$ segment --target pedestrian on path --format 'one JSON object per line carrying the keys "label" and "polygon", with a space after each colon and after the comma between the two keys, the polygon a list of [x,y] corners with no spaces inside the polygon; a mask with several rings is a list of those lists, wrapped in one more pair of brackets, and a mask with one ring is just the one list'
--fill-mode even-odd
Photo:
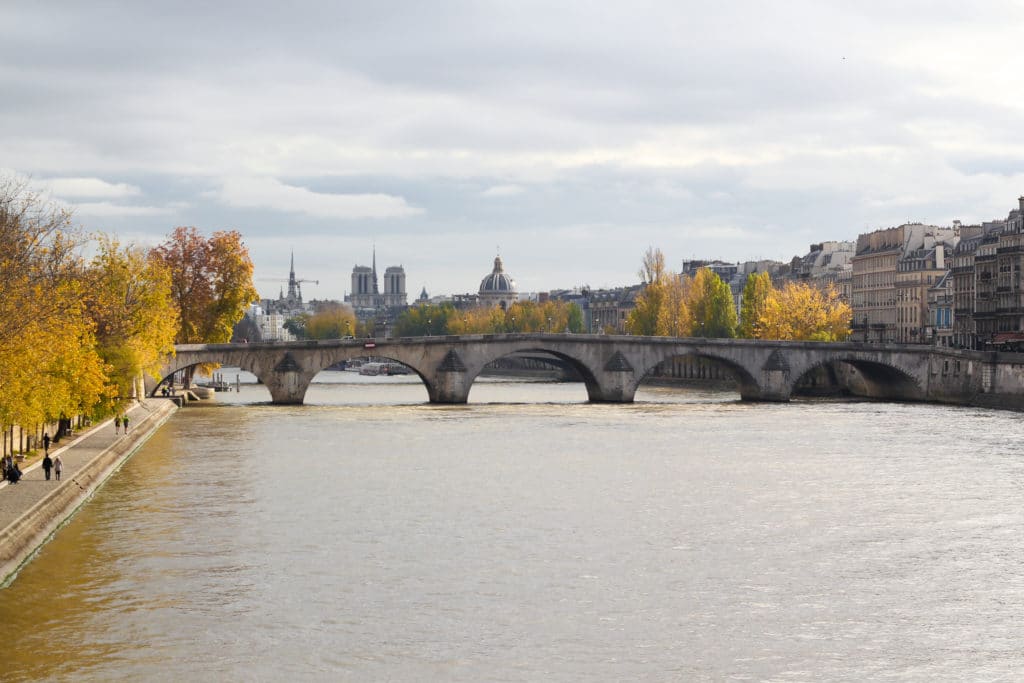
{"label": "pedestrian on path", "polygon": [[63,464],[59,454],[55,456],[53,461],[53,465],[55,476],[56,481],[60,481],[62,473],[63,468]]}
{"label": "pedestrian on path", "polygon": [[48,452],[51,441],[51,439],[48,433],[44,433],[43,441],[44,447],[44,452]]}
{"label": "pedestrian on path", "polygon": [[114,421],[115,431],[115,435],[120,435],[121,419],[119,415],[114,417]]}
{"label": "pedestrian on path", "polygon": [[53,462],[47,452],[44,456],[42,463],[42,467],[44,471],[45,480],[50,481],[51,469],[53,466]]}
{"label": "pedestrian on path", "polygon": [[122,417],[122,422],[124,431],[124,435],[128,433],[128,429],[129,419],[127,415],[126,415]]}

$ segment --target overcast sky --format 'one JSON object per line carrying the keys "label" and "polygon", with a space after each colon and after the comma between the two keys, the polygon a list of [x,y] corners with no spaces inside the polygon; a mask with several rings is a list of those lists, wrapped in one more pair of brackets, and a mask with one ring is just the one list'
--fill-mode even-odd
{"label": "overcast sky", "polygon": [[264,295],[276,295],[294,249],[297,276],[321,282],[304,286],[305,298],[340,298],[349,290],[352,265],[369,265],[375,243],[379,273],[390,264],[405,266],[411,300],[426,286],[430,294],[475,292],[498,251],[522,291],[632,284],[647,245],[661,247],[674,271],[687,258],[789,259],[817,241],[855,239],[858,233],[910,221],[950,224],[1004,217],[1024,191],[1024,6],[1019,2],[829,2],[599,2],[322,1],[316,2],[28,2],[0,3],[0,169],[26,176],[71,206],[83,227],[118,234],[123,241],[156,244],[177,225],[240,230],[255,262],[257,284]]}

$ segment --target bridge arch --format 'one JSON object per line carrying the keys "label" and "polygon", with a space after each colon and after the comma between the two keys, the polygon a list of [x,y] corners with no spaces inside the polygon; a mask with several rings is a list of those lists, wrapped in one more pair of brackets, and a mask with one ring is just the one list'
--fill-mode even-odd
{"label": "bridge arch", "polygon": [[800,393],[801,384],[815,373],[827,373],[829,381],[837,382],[837,388],[856,396],[873,399],[918,401],[926,399],[926,391],[919,379],[906,369],[885,358],[868,358],[855,354],[838,354],[831,357],[819,359],[791,377],[790,392]]}
{"label": "bridge arch", "polygon": [[535,341],[529,341],[521,343],[512,343],[498,347],[491,352],[478,355],[467,369],[466,376],[466,399],[475,381],[489,364],[511,356],[530,354],[540,354],[550,356],[566,365],[581,378],[585,386],[589,401],[601,401],[603,387],[593,367],[585,360],[560,348],[559,344],[546,344]]}
{"label": "bridge arch", "polygon": [[761,397],[762,389],[756,378],[743,363],[725,354],[702,350],[692,347],[664,349],[661,353],[651,356],[639,371],[632,387],[634,394],[645,379],[649,378],[657,368],[667,362],[678,358],[709,361],[717,366],[725,368],[732,375],[741,398],[748,399]]}

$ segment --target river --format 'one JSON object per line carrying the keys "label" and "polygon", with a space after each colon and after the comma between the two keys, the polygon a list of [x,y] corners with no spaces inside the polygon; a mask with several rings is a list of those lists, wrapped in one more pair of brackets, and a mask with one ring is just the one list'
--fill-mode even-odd
{"label": "river", "polygon": [[589,405],[582,385],[481,380],[465,406],[432,406],[416,378],[367,378],[348,373],[322,373],[301,407],[271,407],[265,387],[243,384],[239,393],[218,394],[217,406],[182,409],[137,451],[0,595],[4,681],[67,680],[633,681],[746,680],[1010,680],[1024,672],[1024,540],[1022,422],[1019,413],[939,406],[861,402],[796,401],[782,405],[741,403],[736,394],[643,386],[632,405]]}

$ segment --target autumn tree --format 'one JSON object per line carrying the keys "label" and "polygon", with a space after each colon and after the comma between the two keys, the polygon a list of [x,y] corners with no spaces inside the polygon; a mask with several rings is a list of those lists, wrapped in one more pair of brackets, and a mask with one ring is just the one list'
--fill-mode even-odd
{"label": "autumn tree", "polygon": [[172,296],[179,310],[180,320],[176,343],[223,343],[230,341],[233,327],[243,316],[248,305],[259,297],[252,280],[253,264],[238,231],[217,231],[207,240],[193,227],[177,227],[166,241],[152,250],[152,256],[164,264],[171,273]]}
{"label": "autumn tree", "polygon": [[769,273],[763,271],[749,274],[743,291],[738,332],[738,336],[744,338],[760,338],[760,321],[764,314],[767,302],[774,290]]}
{"label": "autumn tree", "polygon": [[338,339],[348,336],[352,336],[357,329],[357,323],[355,315],[351,307],[346,305],[335,305],[326,307],[306,319],[304,330],[306,337],[312,339]]}
{"label": "autumn tree", "polygon": [[639,274],[643,287],[636,299],[635,306],[626,320],[626,329],[630,334],[646,336],[658,335],[658,321],[664,305],[670,277],[666,270],[664,255],[659,249],[649,247],[644,256]]}
{"label": "autumn tree", "polygon": [[144,373],[159,378],[158,372],[165,357],[173,352],[174,339],[178,329],[178,309],[171,296],[171,276],[163,262],[148,257],[146,251],[134,246],[121,247],[117,240],[105,235],[99,235],[97,254],[83,273],[83,304],[94,325],[97,351],[109,367],[109,379],[119,396],[131,396],[133,385]]}
{"label": "autumn tree", "polygon": [[805,283],[789,282],[780,290],[776,290],[768,297],[764,311],[760,319],[761,338],[804,341],[843,341],[849,337],[852,313],[849,305],[842,301],[837,290],[831,285],[824,291]]}
{"label": "autumn tree", "polygon": [[681,275],[669,274],[664,280],[661,306],[657,314],[655,331],[658,336],[682,337],[691,335],[693,324],[689,302],[691,286],[689,278]]}
{"label": "autumn tree", "polygon": [[549,300],[543,303],[531,301],[520,301],[512,304],[504,313],[504,323],[497,329],[487,330],[497,332],[505,331],[512,332],[577,332],[583,331],[582,313],[574,303],[555,300]]}
{"label": "autumn tree", "polygon": [[406,309],[397,317],[393,328],[395,336],[422,336],[447,334],[448,320],[457,317],[457,312],[452,304],[421,304]]}
{"label": "autumn tree", "polygon": [[92,411],[104,394],[106,366],[95,351],[94,326],[84,314],[82,298],[81,264],[76,252],[84,239],[74,227],[68,210],[45,200],[30,190],[27,181],[9,177],[0,181],[0,346],[0,424],[29,426]]}
{"label": "autumn tree", "polygon": [[689,286],[688,305],[694,322],[691,334],[695,336],[714,338],[731,338],[735,336],[737,320],[731,289],[716,273],[707,268],[701,268],[696,273]]}

